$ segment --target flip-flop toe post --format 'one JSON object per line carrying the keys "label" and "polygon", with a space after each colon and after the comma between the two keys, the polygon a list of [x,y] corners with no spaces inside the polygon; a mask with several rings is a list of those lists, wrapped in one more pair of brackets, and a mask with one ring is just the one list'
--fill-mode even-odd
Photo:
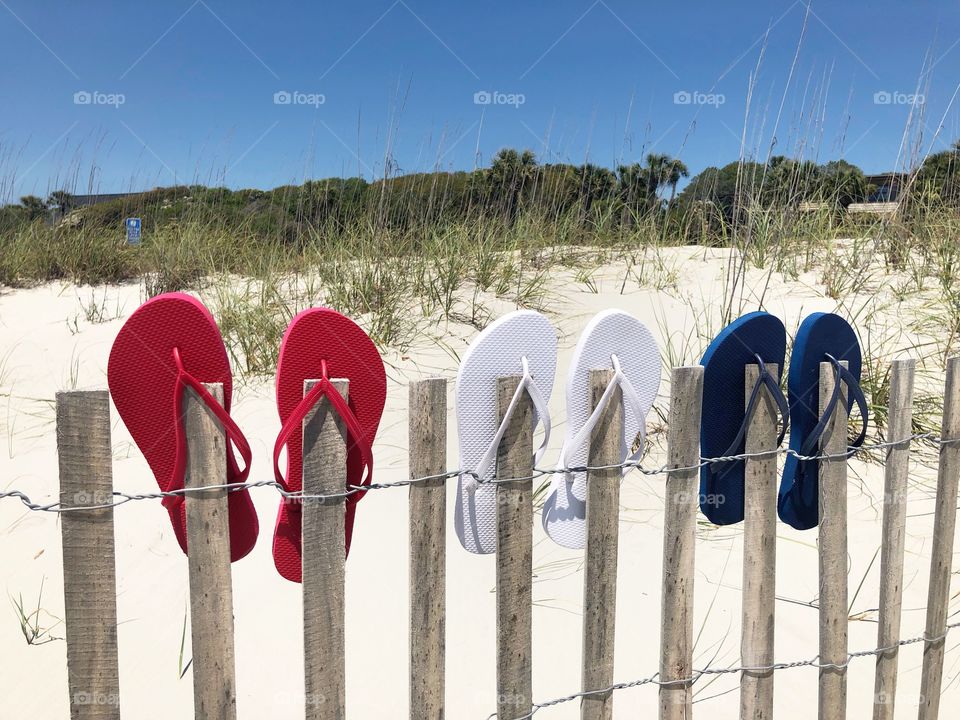
{"label": "flip-flop toe post", "polygon": [[[659,349],[649,329],[641,322],[626,312],[612,309],[597,314],[585,327],[574,350],[566,382],[566,429],[557,472],[552,477],[543,509],[542,520],[545,531],[558,544],[573,549],[583,549],[586,543],[586,505],[587,471],[571,469],[588,466],[590,437],[615,389],[620,388],[623,407],[623,434],[620,440],[621,463],[636,461],[643,452],[646,417],[656,398],[661,378]],[[592,407],[591,370],[610,369],[615,374],[596,410]]]}
{"label": "flip-flop toe post", "polygon": [[[167,293],[152,298],[136,310],[120,329],[110,352],[107,376],[112,399],[134,442],[144,455],[162,492],[183,490],[186,467],[187,439],[184,432],[182,412],[183,394],[188,387],[193,389],[223,424],[229,441],[226,457],[228,483],[243,483],[249,471],[250,447],[240,430],[229,414],[232,395],[232,373],[220,332],[212,315],[197,299],[182,293]],[[258,518],[246,488],[228,493],[231,559],[235,561],[247,555],[255,544],[259,529]],[[166,496],[161,502],[169,514],[175,535],[182,550],[188,552],[184,495]],[[220,383],[223,387],[223,404],[218,403],[204,388],[204,383]],[[234,446],[244,460],[244,469],[239,468],[230,445]]]}
{"label": "flip-flop toe post", "polygon": [[[274,447],[274,469],[276,481],[289,493],[302,492],[302,423],[309,410],[325,397],[344,422],[348,435],[345,498],[345,553],[349,555],[357,503],[367,492],[354,489],[371,484],[373,471],[373,444],[386,401],[386,376],[383,361],[374,343],[353,320],[331,309],[318,307],[304,310],[292,319],[282,339],[276,377],[276,392],[278,411],[282,426]],[[278,511],[273,544],[274,563],[281,576],[294,582],[302,581],[301,506],[296,497],[283,500]],[[346,401],[330,382],[336,379],[345,379],[349,381]],[[303,391],[304,381],[320,380],[305,397]],[[280,469],[281,452],[286,447],[286,473]]]}
{"label": "flip-flop toe post", "polygon": [[[720,526],[742,522],[744,515],[744,460],[714,460],[744,454],[747,423],[762,388],[766,387],[776,402],[782,419],[782,428],[786,428],[787,403],[778,384],[785,365],[786,333],[782,320],[766,312],[759,311],[744,315],[723,329],[707,348],[701,362],[704,367],[703,403],[701,433],[701,456],[705,459],[700,471],[700,508],[709,521]],[[748,399],[745,392],[745,373],[747,365],[758,365],[761,369],[760,376]],[[767,369],[771,365],[777,365],[776,376]]]}
{"label": "flip-flop toe post", "polygon": [[499,442],[509,422],[510,412],[500,421],[497,402],[497,378],[518,375],[523,377],[514,400],[527,391],[533,403],[533,424],[543,423],[545,437],[534,459],[539,460],[549,438],[550,420],[547,406],[552,390],[557,362],[557,342],[555,330],[544,316],[534,311],[522,310],[507,314],[489,325],[473,340],[463,358],[458,373],[455,390],[461,473],[458,479],[454,519],[455,530],[463,547],[473,554],[489,554],[496,550],[496,486],[491,482],[496,476],[496,456]]}
{"label": "flip-flop toe post", "polygon": [[[859,410],[861,425],[859,436],[850,443],[850,447],[858,447],[863,443],[869,420],[868,406],[860,384],[862,357],[856,332],[844,318],[832,313],[814,313],[804,319],[797,332],[793,346],[788,379],[788,396],[790,408],[790,452],[786,459],[779,492],[778,509],[780,519],[797,529],[806,530],[817,526],[819,519],[818,496],[819,461],[810,458],[820,454],[819,444],[823,431],[841,392],[845,391],[849,410],[856,406]],[[825,362],[831,363],[835,376],[834,393],[824,413],[820,413],[820,365]]]}

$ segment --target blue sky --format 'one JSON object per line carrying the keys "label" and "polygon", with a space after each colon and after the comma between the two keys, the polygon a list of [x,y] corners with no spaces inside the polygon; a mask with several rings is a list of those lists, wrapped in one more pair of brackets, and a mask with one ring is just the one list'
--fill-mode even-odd
{"label": "blue sky", "polygon": [[161,3],[97,1],[65,4],[36,0],[0,0],[0,72],[4,112],[0,116],[0,201],[65,187],[76,192],[114,192],[191,182],[263,189],[316,177],[362,175],[371,180],[389,172],[469,169],[484,164],[503,146],[531,148],[544,162],[591,162],[608,166],[635,161],[652,150],[681,157],[693,172],[736,159],[742,151],[762,159],[772,152],[824,161],[841,156],[875,173],[901,166],[918,153],[943,149],[960,135],[960,3],[888,0],[803,3],[788,1],[642,3],[604,0],[455,3],[430,0],[371,0],[365,3],[247,2],[240,0],[171,0]]}

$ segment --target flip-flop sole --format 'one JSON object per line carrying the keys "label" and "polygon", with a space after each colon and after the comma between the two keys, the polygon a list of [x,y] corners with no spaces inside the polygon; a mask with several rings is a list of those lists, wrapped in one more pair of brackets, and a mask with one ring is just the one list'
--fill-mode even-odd
{"label": "flip-flop sole", "polygon": [[[544,316],[534,311],[522,310],[505,315],[485,328],[473,341],[464,356],[458,374],[455,393],[460,455],[460,465],[463,470],[472,470],[478,466],[486,453],[500,425],[496,389],[498,377],[522,374],[522,358],[526,356],[535,385],[546,402],[551,394],[556,370],[557,342],[555,330]],[[480,484],[473,493],[466,491],[462,477],[458,480],[454,522],[458,538],[465,549],[476,554],[491,554],[496,548],[496,486],[489,483]],[[495,464],[491,464],[481,480],[494,480],[496,473]],[[534,410],[533,424],[537,423],[537,414]]]}
{"label": "flip-flop sole", "polygon": [[[586,326],[574,351],[567,377],[566,394],[567,415],[563,457],[567,468],[587,466],[589,457],[589,441],[578,448],[570,448],[570,443],[586,424],[593,412],[590,374],[593,369],[613,368],[611,357],[616,354],[623,372],[640,398],[640,416],[629,403],[624,403],[624,431],[621,441],[621,463],[633,452],[635,443],[643,441],[647,414],[655,401],[661,378],[659,349],[649,329],[641,322],[626,312],[613,309],[600,312]],[[548,535],[560,545],[574,549],[586,547],[586,508],[587,472],[558,473],[553,476],[543,510],[543,526]]]}
{"label": "flip-flop sole", "polygon": [[[827,313],[813,313],[800,324],[793,346],[788,379],[788,397],[790,408],[790,449],[798,453],[819,421],[819,389],[820,363],[827,361],[826,353],[841,361],[847,360],[850,373],[856,378],[860,378],[862,361],[859,343],[854,329],[840,316]],[[815,461],[799,462],[793,454],[789,454],[785,462],[778,498],[778,511],[780,519],[798,530],[814,528],[818,523],[818,479],[819,463]],[[848,397],[848,402],[852,405],[853,399]]]}
{"label": "flip-flop sole", "polygon": [[[705,458],[721,457],[733,449],[731,455],[744,453],[743,441],[735,448],[730,448],[745,418],[746,404],[744,383],[746,365],[756,364],[756,354],[767,364],[777,364],[777,380],[782,376],[786,347],[786,333],[782,320],[763,311],[744,315],[723,329],[708,347],[701,362],[704,367],[703,402],[701,432],[701,456]],[[742,521],[744,514],[744,464],[742,460],[719,464],[708,464],[700,469],[700,510],[713,524],[726,525]]]}
{"label": "flip-flop sole", "polygon": [[[228,357],[220,332],[212,315],[197,299],[182,293],[167,293],[148,300],[130,316],[118,333],[108,360],[108,383],[112,399],[121,418],[154,474],[161,491],[182,487],[183,478],[174,478],[177,454],[186,452],[185,439],[180,433],[182,447],[178,448],[176,401],[178,371],[173,350],[178,348],[186,370],[203,383],[222,383],[224,395],[223,408],[229,412],[232,394],[232,376]],[[235,561],[245,556],[255,545],[259,528],[257,516],[248,491],[244,489],[228,493],[231,557]],[[185,504],[167,508],[176,537],[183,551],[187,552]],[[239,471],[232,452],[227,449],[227,482],[235,482]]]}
{"label": "flip-flop sole", "polygon": [[[322,378],[322,362],[326,362],[329,379],[349,379],[348,403],[363,430],[364,440],[372,446],[386,401],[386,374],[381,356],[368,336],[353,320],[329,308],[312,308],[303,311],[294,317],[286,331],[281,345],[276,378],[276,397],[281,424],[285,422],[303,398],[303,384],[305,380]],[[283,577],[294,582],[302,580],[301,529],[301,508],[290,503],[281,503],[277,517],[273,545],[275,567]],[[290,437],[287,446],[287,484],[291,491],[302,491],[302,432],[298,427]],[[363,464],[360,451],[356,444],[349,442],[347,457],[347,485],[356,485],[362,480]],[[349,553],[356,502],[365,494],[358,492],[348,497],[345,506],[345,551]]]}

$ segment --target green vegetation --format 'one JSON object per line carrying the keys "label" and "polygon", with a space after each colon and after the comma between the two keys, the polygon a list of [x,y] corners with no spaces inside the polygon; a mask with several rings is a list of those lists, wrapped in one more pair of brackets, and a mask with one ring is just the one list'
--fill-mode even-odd
{"label": "green vegetation", "polygon": [[[33,223],[51,214],[74,216],[68,227],[114,233],[128,215],[142,216],[147,234],[187,223],[251,234],[260,240],[305,246],[317,238],[352,232],[358,225],[395,231],[418,230],[480,220],[498,219],[510,224],[522,216],[548,222],[574,221],[586,233],[602,233],[632,228],[641,217],[666,222],[670,236],[679,243],[702,240],[689,234],[691,216],[710,215],[713,232],[753,209],[793,211],[803,202],[826,203],[833,210],[866,199],[872,190],[858,168],[840,159],[821,165],[774,155],[767,163],[737,161],[720,168],[706,168],[677,196],[677,184],[690,173],[683,163],[667,155],[649,154],[644,162],[618,166],[615,171],[595,165],[539,164],[533,152],[501,149],[489,167],[471,172],[440,172],[411,174],[370,182],[360,178],[333,178],[265,191],[185,186],[162,188],[80,209],[70,193],[56,190],[46,200],[25,195],[19,204],[0,208],[0,241],[5,249]],[[959,197],[955,174],[960,145],[952,150],[930,157],[913,177],[916,197],[948,204]],[[14,276],[24,280],[39,279],[36,267]],[[5,262],[3,280],[11,282],[11,267]]]}
{"label": "green vegetation", "polygon": [[[32,609],[26,605],[21,593],[16,598],[10,597],[23,637],[28,645],[41,645],[63,639],[52,634],[53,628],[60,624],[61,620],[53,616],[42,607],[43,580],[41,580],[40,587],[37,598],[36,608]],[[45,623],[50,620],[54,621],[52,625],[47,626]]]}
{"label": "green vegetation", "polygon": [[[630,284],[670,290],[680,273],[661,248],[685,245],[730,249],[723,301],[711,323],[727,322],[746,308],[764,304],[764,289],[745,291],[744,277],[751,267],[797,279],[801,273],[816,272],[827,296],[839,300],[874,281],[875,257],[897,278],[894,294],[921,293],[930,319],[947,332],[936,352],[944,355],[960,346],[960,214],[957,209],[960,145],[932,157],[907,179],[897,216],[849,215],[842,208],[875,192],[859,169],[841,160],[820,165],[774,156],[768,163],[740,162],[702,171],[678,194],[677,185],[690,172],[681,162],[664,155],[648,155],[643,162],[610,169],[594,165],[539,164],[531,151],[502,150],[489,167],[471,172],[412,174],[370,182],[360,178],[318,180],[264,191],[186,186],[162,188],[85,207],[66,191],[55,192],[45,200],[29,196],[0,210],[0,285],[21,286],[58,279],[84,284],[138,281],[147,297],[171,290],[196,290],[213,307],[237,367],[246,374],[271,373],[280,336],[291,316],[304,307],[323,302],[359,319],[378,344],[404,348],[436,317],[483,326],[490,318],[489,302],[499,297],[519,306],[543,307],[550,301],[548,277],[567,267],[573,280],[596,292],[594,269],[609,262],[622,266],[621,292]],[[142,246],[127,247],[122,222],[131,215],[143,218]],[[99,307],[93,294],[82,316],[107,321],[120,310]]]}
{"label": "green vegetation", "polygon": [[[790,235],[808,231],[812,220],[832,232],[847,232],[850,223],[841,210],[852,202],[864,201],[873,190],[857,167],[838,160],[823,165],[776,156],[766,163],[744,161],[702,171],[677,195],[677,184],[690,173],[683,163],[666,155],[648,155],[644,162],[619,166],[615,171],[595,165],[539,164],[533,152],[502,149],[489,167],[470,172],[412,174],[370,182],[360,178],[317,180],[267,191],[183,186],[162,188],[86,207],[76,207],[74,197],[66,191],[53,192],[45,201],[31,195],[0,209],[0,283],[14,286],[64,277],[82,283],[123,280],[152,274],[154,291],[190,287],[209,274],[229,271],[258,276],[266,258],[299,266],[331,256],[338,259],[361,246],[386,259],[437,248],[436,238],[467,235],[490,249],[516,249],[519,229],[525,249],[546,245],[641,247],[651,244],[697,244],[729,246],[759,234],[762,248],[774,226]],[[953,207],[960,196],[956,174],[959,146],[932,157],[911,177],[909,199],[899,220],[909,227],[918,209]],[[130,251],[123,246],[122,221],[131,215],[144,218],[144,248]],[[819,217],[798,214],[803,202],[823,204]]]}

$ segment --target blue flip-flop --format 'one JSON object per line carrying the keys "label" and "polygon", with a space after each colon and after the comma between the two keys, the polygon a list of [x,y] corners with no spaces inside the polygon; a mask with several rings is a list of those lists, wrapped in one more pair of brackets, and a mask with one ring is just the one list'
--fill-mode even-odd
{"label": "blue flip-flop", "polygon": [[[828,421],[839,398],[842,384],[847,387],[848,411],[856,402],[862,418],[862,430],[850,447],[858,447],[863,443],[869,419],[867,402],[859,383],[862,362],[860,346],[854,329],[840,316],[827,313],[813,313],[802,322],[795,338],[788,375],[788,393],[791,427],[789,449],[804,457],[815,456],[819,451],[819,442]],[[819,461],[800,459],[792,452],[786,459],[778,497],[778,514],[784,522],[801,531],[818,525],[818,481]],[[831,362],[836,379],[834,392],[822,417],[819,411],[819,389],[820,367],[821,362]],[[845,360],[848,364],[847,370],[839,364]]]}
{"label": "blue flip-flop", "polygon": [[[786,333],[782,320],[766,312],[753,312],[741,317],[722,330],[708,347],[701,362],[704,367],[703,400],[701,432],[701,454],[704,460],[743,454],[748,419],[763,387],[767,387],[777,404],[783,421],[783,430],[777,444],[783,440],[788,412],[787,404],[779,385],[779,378],[783,370],[786,347]],[[744,460],[706,462],[700,472],[700,505],[702,513],[716,525],[727,525],[742,521],[744,516]],[[751,364],[759,365],[761,372],[748,402],[744,390],[745,367]],[[777,378],[767,368],[768,363],[777,365]]]}

